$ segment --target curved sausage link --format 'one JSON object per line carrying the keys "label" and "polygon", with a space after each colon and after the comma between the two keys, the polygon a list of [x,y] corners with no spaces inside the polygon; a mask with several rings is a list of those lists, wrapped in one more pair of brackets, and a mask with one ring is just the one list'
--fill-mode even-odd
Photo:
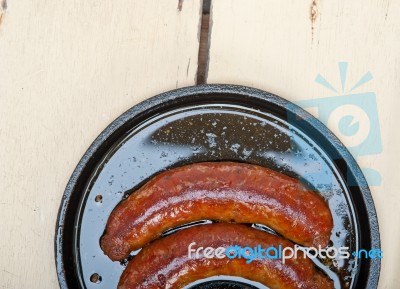
{"label": "curved sausage link", "polygon": [[197,254],[193,253],[189,258],[188,248],[191,243],[196,242],[194,249],[210,247],[214,249],[221,247],[227,248],[231,246],[237,245],[243,248],[248,247],[254,248],[259,245],[265,249],[271,246],[278,248],[280,244],[282,248],[295,247],[293,243],[280,237],[240,224],[216,223],[218,224],[201,225],[184,229],[166,237],[157,240],[142,249],[130,262],[120,278],[118,289],[178,289],[197,280],[219,275],[238,276],[261,283],[272,289],[330,289],[334,287],[331,280],[321,273],[316,271],[313,263],[307,258],[299,254],[296,258],[286,259],[284,263],[281,259],[258,258],[249,263],[243,258],[204,258],[204,249]]}
{"label": "curved sausage link", "polygon": [[166,230],[187,223],[206,219],[224,222],[251,223],[258,223],[268,226],[294,242],[307,246],[324,247],[328,244],[333,224],[332,216],[328,206],[321,196],[315,192],[305,188],[298,180],[264,167],[249,164],[229,162],[206,162],[188,165],[166,171],[156,176],[118,205],[110,215],[105,232],[101,240],[101,249],[113,260],[121,260],[127,257],[132,250],[138,249],[158,237]]}

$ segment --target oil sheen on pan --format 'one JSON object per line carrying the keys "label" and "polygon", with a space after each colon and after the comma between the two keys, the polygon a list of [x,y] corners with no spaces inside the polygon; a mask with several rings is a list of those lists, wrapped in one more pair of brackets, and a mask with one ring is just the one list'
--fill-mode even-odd
{"label": "oil sheen on pan", "polygon": [[[120,277],[127,264],[127,259],[114,263],[104,254],[99,245],[99,241],[104,232],[108,217],[116,206],[132,192],[140,187],[154,176],[166,170],[194,163],[217,161],[231,161],[247,163],[266,167],[300,180],[308,187],[320,193],[327,202],[333,217],[333,227],[328,246],[349,247],[350,252],[358,250],[358,229],[348,190],[334,164],[312,139],[288,123],[271,114],[237,105],[225,104],[209,104],[201,106],[190,106],[175,109],[145,121],[125,134],[99,163],[87,185],[85,193],[86,198],[83,204],[85,208],[77,219],[77,228],[75,241],[77,249],[76,262],[81,279],[82,287],[90,289],[99,288],[116,288]],[[359,263],[352,255],[349,259],[327,259],[315,260],[315,265],[333,280],[334,288],[351,288],[356,280],[355,276]],[[261,284],[243,279],[223,277],[215,277],[204,281],[234,280],[259,288],[267,288]],[[101,282],[92,282],[91,277],[94,273],[101,277]],[[253,228],[270,231],[267,227],[254,223]],[[210,223],[210,220],[201,220],[199,224]],[[183,228],[179,228],[163,234],[167,235]]]}

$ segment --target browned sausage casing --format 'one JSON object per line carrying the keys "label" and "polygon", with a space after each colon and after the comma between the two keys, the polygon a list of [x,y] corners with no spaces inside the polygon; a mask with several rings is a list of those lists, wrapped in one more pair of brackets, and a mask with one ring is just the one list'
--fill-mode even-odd
{"label": "browned sausage casing", "polygon": [[192,254],[190,259],[188,253],[188,247],[192,242],[196,243],[192,249],[211,247],[215,249],[219,247],[227,248],[235,245],[254,248],[259,245],[265,249],[271,246],[278,248],[279,244],[283,247],[295,247],[293,243],[280,237],[239,224],[219,223],[215,224],[194,226],[177,232],[173,234],[155,241],[142,249],[129,263],[122,275],[117,289],[178,289],[194,281],[218,275],[238,276],[262,283],[272,289],[278,288],[283,289],[328,289],[333,288],[332,281],[316,270],[313,263],[302,255],[297,258],[287,259],[284,264],[281,259],[256,259],[247,264],[245,259],[231,258],[205,258],[201,250],[199,255]]}
{"label": "browned sausage casing", "polygon": [[142,247],[152,240],[160,236],[165,230],[190,222],[206,219],[224,222],[255,223],[267,225],[292,241],[307,246],[327,246],[333,225],[331,212],[327,204],[317,193],[306,188],[297,180],[264,167],[249,164],[229,162],[206,162],[188,165],[166,171],[156,176],[118,205],[110,215],[105,232],[101,240],[101,249],[113,260],[121,260],[127,257],[131,251]]}

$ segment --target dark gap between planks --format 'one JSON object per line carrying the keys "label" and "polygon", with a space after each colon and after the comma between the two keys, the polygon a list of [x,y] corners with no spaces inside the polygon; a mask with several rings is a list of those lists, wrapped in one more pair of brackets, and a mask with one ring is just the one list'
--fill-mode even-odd
{"label": "dark gap between planks", "polygon": [[210,14],[211,0],[203,0],[202,15],[201,21],[200,40],[199,47],[198,62],[198,66],[196,80],[196,85],[205,84],[207,80],[208,65],[209,55],[209,44],[210,22]]}

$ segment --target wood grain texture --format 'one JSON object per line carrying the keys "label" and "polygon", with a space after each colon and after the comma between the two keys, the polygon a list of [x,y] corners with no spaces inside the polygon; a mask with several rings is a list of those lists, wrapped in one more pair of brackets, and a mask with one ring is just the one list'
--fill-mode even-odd
{"label": "wood grain texture", "polygon": [[[391,289],[398,288],[400,277],[397,273],[400,241],[399,215],[400,197],[398,190],[398,173],[400,169],[400,134],[398,130],[398,117],[400,82],[400,2],[395,0],[339,1],[284,1],[262,0],[247,1],[233,0],[213,1],[212,14],[212,26],[208,83],[230,83],[246,85],[263,89],[281,96],[292,101],[306,100],[336,95],[313,81],[319,72],[330,80],[335,87],[340,87],[340,82],[337,62],[348,61],[347,85],[356,83],[361,76],[369,70],[372,74],[374,79],[353,92],[376,92],[377,102],[383,146],[383,152],[379,154],[359,157],[356,161],[363,167],[371,167],[379,171],[382,177],[382,184],[372,188],[373,197],[377,208],[384,254],[379,288]],[[329,127],[340,136],[337,127]]]}
{"label": "wood grain texture", "polygon": [[[61,196],[69,177],[80,158],[93,140],[113,119],[138,102],[160,92],[195,83],[199,45],[201,0],[94,1],[0,0],[0,233],[0,288],[58,288],[53,259],[53,242],[55,221]],[[396,247],[400,243],[399,216],[400,196],[397,190],[399,165],[400,135],[397,131],[400,83],[400,2],[396,0],[376,0],[332,1],[214,0],[211,14],[211,40],[208,83],[232,83],[253,86],[275,93],[293,101],[318,98],[335,95],[313,81],[318,72],[322,74],[336,87],[340,86],[337,65],[339,61],[349,61],[348,83],[354,83],[368,70],[375,77],[356,92],[372,91],[376,93],[383,145],[382,154],[361,157],[357,161],[363,166],[372,166],[382,174],[382,186],[372,188],[381,228],[384,257],[379,289],[396,289],[400,281],[396,268],[400,250]]]}
{"label": "wood grain texture", "polygon": [[0,288],[58,288],[53,252],[53,241],[56,218],[63,191],[69,178],[80,158],[95,138],[112,120],[138,102],[163,91],[194,84],[197,71],[198,41],[201,1],[183,1],[179,10],[177,1],[162,0],[152,1],[123,0],[119,1],[75,0],[70,1],[20,0],[8,2],[7,9],[0,8],[1,21],[0,30],[0,269]]}

